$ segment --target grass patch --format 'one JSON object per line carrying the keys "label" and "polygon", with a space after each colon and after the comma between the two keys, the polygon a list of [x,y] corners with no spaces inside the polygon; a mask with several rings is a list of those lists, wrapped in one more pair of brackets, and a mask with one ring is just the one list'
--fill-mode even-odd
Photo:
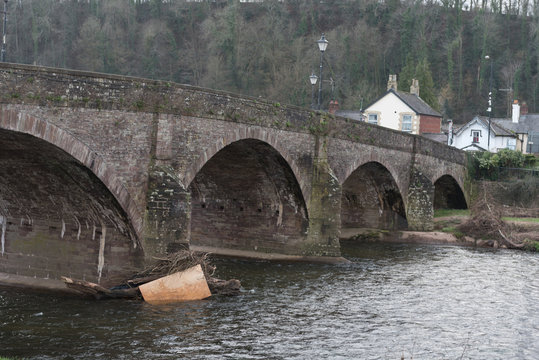
{"label": "grass patch", "polygon": [[470,214],[470,210],[468,209],[435,209],[434,212],[434,218],[438,217],[455,216],[469,216]]}
{"label": "grass patch", "polygon": [[535,223],[539,223],[539,218],[525,218],[507,217],[502,217],[502,220],[506,221],[525,222]]}
{"label": "grass patch", "polygon": [[454,226],[449,226],[441,229],[442,232],[453,234],[458,240],[463,239],[465,235]]}
{"label": "grass patch", "polygon": [[539,252],[539,242],[530,240],[526,240],[525,243],[524,248],[529,251],[535,252]]}
{"label": "grass patch", "polygon": [[456,227],[454,226],[447,226],[449,227],[445,227],[441,229],[442,232],[451,233],[455,231],[456,231]]}

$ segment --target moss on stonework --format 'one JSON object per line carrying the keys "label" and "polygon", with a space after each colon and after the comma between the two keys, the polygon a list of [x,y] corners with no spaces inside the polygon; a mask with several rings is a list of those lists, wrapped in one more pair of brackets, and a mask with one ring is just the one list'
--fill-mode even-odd
{"label": "moss on stonework", "polygon": [[324,244],[309,242],[304,243],[301,249],[301,255],[306,256],[331,256],[336,257],[341,256],[340,247],[338,239],[332,239],[326,241],[331,243],[324,246]]}
{"label": "moss on stonework", "polygon": [[[166,254],[169,244],[176,243],[187,244],[189,236],[189,225],[191,217],[190,209],[191,195],[189,192],[182,188],[181,183],[171,166],[154,166],[152,161],[149,172],[150,174],[147,193],[147,207],[145,212],[144,227],[144,242],[143,246],[146,258],[154,256],[160,256]],[[181,203],[188,208],[182,208],[177,205]],[[158,201],[159,205],[155,206]]]}
{"label": "moss on stonework", "polygon": [[308,210],[309,216],[309,226],[307,239],[302,248],[304,255],[315,256],[340,256],[340,248],[338,238],[338,229],[340,222],[340,185],[338,181],[332,173],[327,160],[327,138],[319,138],[318,147],[313,169],[313,178],[311,188],[311,199]]}
{"label": "moss on stonework", "polygon": [[433,219],[434,215],[433,202],[434,186],[426,176],[422,172],[415,168],[411,168],[411,173],[410,184],[408,192],[408,202],[406,211],[406,215],[409,229],[421,231],[431,231],[434,227]]}
{"label": "moss on stonework", "polygon": [[70,255],[76,252],[77,248],[77,244],[66,239],[60,238],[60,229],[56,229],[50,233],[34,232],[29,236],[15,240],[10,242],[10,252],[34,255],[38,255],[44,257],[59,257],[68,259]]}

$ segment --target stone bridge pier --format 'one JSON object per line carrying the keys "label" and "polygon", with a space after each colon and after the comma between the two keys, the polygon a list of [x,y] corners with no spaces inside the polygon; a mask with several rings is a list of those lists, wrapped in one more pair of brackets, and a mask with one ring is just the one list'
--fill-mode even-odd
{"label": "stone bridge pier", "polygon": [[248,98],[217,91],[152,80],[3,63],[0,67],[0,271],[17,283],[34,279],[55,281],[64,275],[110,285],[143,266],[145,262],[183,248],[254,258],[338,261],[340,257],[339,236],[346,229],[364,228],[428,230],[432,228],[433,209],[467,207],[466,160],[463,152],[423,138],[364,123],[259,99]]}

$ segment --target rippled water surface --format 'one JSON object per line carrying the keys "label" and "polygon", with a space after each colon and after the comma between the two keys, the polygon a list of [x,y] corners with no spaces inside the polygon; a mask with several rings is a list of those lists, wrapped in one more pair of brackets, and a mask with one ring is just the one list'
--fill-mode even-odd
{"label": "rippled water surface", "polygon": [[508,250],[495,252],[454,247],[375,244],[345,249],[345,254],[353,263],[346,265],[295,264],[236,261],[218,261],[219,277],[241,279],[244,291],[240,297],[220,298],[171,306],[154,306],[134,301],[87,301],[0,289],[0,355],[35,359],[60,358],[179,359],[400,359],[402,354],[408,359],[519,359],[539,359],[539,255]]}

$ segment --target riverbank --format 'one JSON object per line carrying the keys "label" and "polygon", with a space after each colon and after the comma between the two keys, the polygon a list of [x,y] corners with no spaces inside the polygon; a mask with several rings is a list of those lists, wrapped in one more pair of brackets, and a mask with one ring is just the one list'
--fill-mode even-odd
{"label": "riverbank", "polygon": [[[343,229],[341,233],[341,242],[346,243],[362,243],[379,242],[417,244],[448,245],[493,248],[508,248],[499,238],[493,237],[472,236],[461,230],[461,227],[469,222],[472,218],[469,210],[450,210],[452,211],[438,212],[434,219],[434,231],[429,232],[409,231],[394,231],[366,228],[355,228]],[[530,242],[529,246],[523,249],[528,250],[538,251],[536,238],[539,233],[539,218],[532,218],[502,217],[503,222],[509,225],[514,231],[512,235],[524,239],[528,238]]]}
{"label": "riverbank", "polygon": [[456,236],[455,234],[441,231],[424,232],[414,231],[393,231],[374,229],[344,229],[340,239],[342,244],[359,243],[369,243],[380,242],[395,243],[418,244],[445,245],[468,246],[477,246],[477,241],[471,237],[463,236]]}

